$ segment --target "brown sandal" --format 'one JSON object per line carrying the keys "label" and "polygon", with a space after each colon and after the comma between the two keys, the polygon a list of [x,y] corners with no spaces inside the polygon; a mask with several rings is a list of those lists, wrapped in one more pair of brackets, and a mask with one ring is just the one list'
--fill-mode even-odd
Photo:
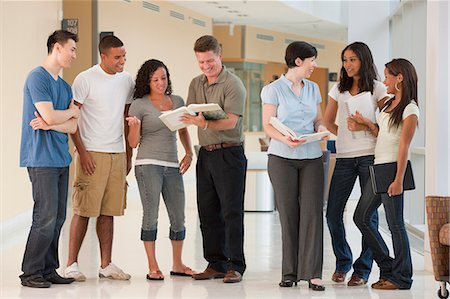
{"label": "brown sandal", "polygon": [[164,280],[164,277],[161,271],[159,270],[155,270],[157,271],[150,271],[150,275],[148,274],[146,275],[146,279],[149,280]]}

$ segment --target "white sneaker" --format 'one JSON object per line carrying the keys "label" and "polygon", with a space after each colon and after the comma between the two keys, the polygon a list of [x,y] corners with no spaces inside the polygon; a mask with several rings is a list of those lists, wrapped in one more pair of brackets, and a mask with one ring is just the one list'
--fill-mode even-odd
{"label": "white sneaker", "polygon": [[131,277],[131,275],[124,273],[121,269],[111,262],[107,267],[103,268],[100,267],[99,272],[99,277],[102,278],[108,278],[116,280],[129,280]]}
{"label": "white sneaker", "polygon": [[64,273],[64,277],[67,278],[73,278],[78,282],[82,282],[86,280],[86,276],[81,272],[80,273],[79,268],[77,262],[75,262],[65,269]]}

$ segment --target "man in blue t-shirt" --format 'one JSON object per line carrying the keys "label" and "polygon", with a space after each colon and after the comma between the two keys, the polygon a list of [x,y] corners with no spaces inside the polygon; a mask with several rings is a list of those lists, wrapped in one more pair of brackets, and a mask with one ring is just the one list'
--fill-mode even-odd
{"label": "man in blue t-shirt", "polygon": [[32,187],[34,204],[32,224],[26,246],[22,264],[23,273],[20,277],[22,286],[41,288],[47,288],[54,284],[68,284],[75,280],[61,277],[55,270],[59,267],[58,252],[59,235],[66,216],[69,170],[71,159],[68,146],[68,133],[74,133],[77,128],[77,119],[80,113],[78,107],[73,103],[71,88],[59,75],[62,68],[69,68],[76,57],[76,43],[79,39],[75,34],[59,29],[49,36],[47,41],[48,55],[43,64],[30,72],[25,82],[24,91],[22,134],[20,156],[20,167],[27,167]]}

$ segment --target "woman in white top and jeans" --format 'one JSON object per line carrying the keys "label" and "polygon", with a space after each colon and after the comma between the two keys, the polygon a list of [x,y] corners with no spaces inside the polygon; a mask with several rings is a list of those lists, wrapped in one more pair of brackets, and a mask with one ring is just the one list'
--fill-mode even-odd
{"label": "woman in white top and jeans", "polygon": [[[354,134],[347,129],[347,120],[348,114],[345,103],[349,100],[356,101],[365,101],[364,96],[369,96],[373,112],[384,103],[384,100],[388,98],[385,87],[382,82],[378,81],[376,69],[371,52],[367,45],[361,42],[354,42],[344,48],[341,55],[342,65],[339,82],[335,84],[329,93],[329,99],[324,118],[327,128],[333,133],[337,135],[337,156],[336,163],[331,181],[326,216],[328,226],[331,236],[333,251],[336,257],[335,271],[332,276],[333,282],[344,282],[346,274],[353,267],[353,272],[351,278],[348,282],[348,286],[356,286],[365,284],[370,274],[373,262],[373,256],[371,251],[362,239],[361,253],[354,263],[351,249],[346,239],[343,217],[344,210],[356,180],[358,177],[361,188],[369,181],[369,165],[373,164],[376,138],[368,133],[358,133]],[[378,213],[374,211],[372,221],[374,225],[378,226]]]}
{"label": "woman in white top and jeans", "polygon": [[[412,284],[412,267],[410,250],[408,238],[405,228],[403,216],[403,182],[408,156],[409,147],[417,126],[419,115],[419,111],[417,103],[417,74],[412,64],[404,59],[395,59],[385,65],[385,84],[389,93],[395,96],[388,100],[385,104],[377,119],[377,125],[357,113],[347,120],[350,131],[367,130],[377,137],[375,152],[375,164],[397,162],[397,169],[394,181],[390,185],[386,194],[374,195],[371,182],[367,183],[354,214],[354,221],[362,233],[365,240],[373,252],[374,258],[380,268],[380,280],[372,285],[374,289],[410,289]],[[388,249],[376,226],[371,223],[370,215],[383,203],[389,229],[391,233],[394,252],[394,258],[390,257]]]}

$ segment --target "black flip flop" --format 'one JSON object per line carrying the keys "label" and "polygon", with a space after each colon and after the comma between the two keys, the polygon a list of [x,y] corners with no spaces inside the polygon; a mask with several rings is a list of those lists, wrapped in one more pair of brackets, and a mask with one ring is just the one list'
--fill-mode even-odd
{"label": "black flip flop", "polygon": [[181,272],[170,271],[170,275],[173,276],[179,276],[188,277],[192,277],[192,275],[187,273]]}
{"label": "black flip flop", "polygon": [[[148,280],[155,280],[159,281],[164,280],[164,277],[159,277],[155,278],[151,277],[148,273],[146,276],[147,281]],[[158,276],[159,275],[162,275],[162,272],[161,271],[157,271]]]}

